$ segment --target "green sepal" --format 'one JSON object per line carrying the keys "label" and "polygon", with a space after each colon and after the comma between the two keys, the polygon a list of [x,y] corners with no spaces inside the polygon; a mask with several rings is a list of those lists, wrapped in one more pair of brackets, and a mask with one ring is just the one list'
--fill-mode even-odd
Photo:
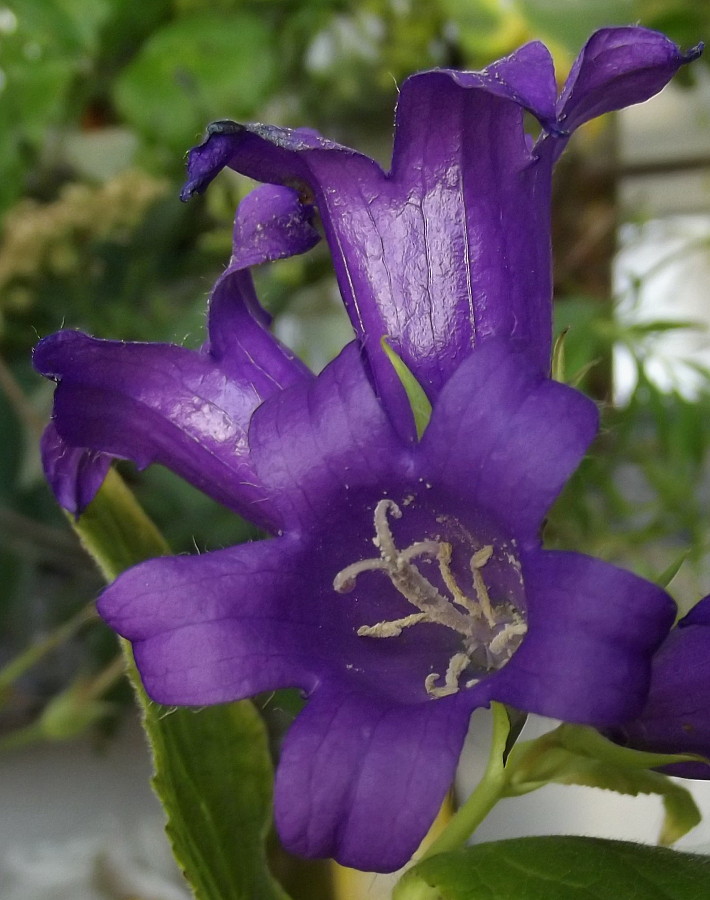
{"label": "green sepal", "polygon": [[415,424],[418,439],[420,440],[429,423],[432,411],[432,406],[424,390],[411,371],[398,354],[388,345],[387,336],[382,336],[381,341],[381,346],[392,365],[405,391],[410,404]]}
{"label": "green sepal", "polygon": [[659,840],[664,845],[672,844],[694,827],[701,821],[701,814],[689,791],[665,775],[653,769],[679,762],[703,760],[692,754],[664,754],[643,752],[619,746],[589,727],[564,724],[540,738],[518,744],[511,752],[508,762],[506,796],[519,796],[537,789],[549,783],[570,784],[605,789],[628,795],[655,794],[662,798],[665,814]]}
{"label": "green sepal", "polygon": [[678,573],[690,555],[690,549],[686,549],[680,553],[678,557],[671,562],[655,579],[655,583],[662,588],[666,589]]}
{"label": "green sepal", "polygon": [[561,383],[565,383],[566,366],[565,365],[565,340],[570,328],[566,326],[559,334],[554,342],[552,354],[551,373],[553,379]]}
{"label": "green sepal", "polygon": [[429,858],[414,867],[404,876],[396,893],[397,900],[511,900],[517,898],[528,900],[615,900],[634,897],[646,900],[700,900],[710,895],[710,858],[627,842],[585,837],[551,836],[514,839],[484,844]]}
{"label": "green sepal", "polygon": [[[199,709],[167,708],[151,702],[144,691],[127,641],[120,641],[143,718],[143,724],[150,743],[155,768],[154,787],[169,819],[166,828],[176,857],[197,900],[286,900],[287,896],[268,871],[265,842],[271,819],[272,766],[263,722],[250,700]],[[139,561],[169,553],[167,544],[116,472],[111,471],[86,512],[72,523],[82,542],[109,581]]]}

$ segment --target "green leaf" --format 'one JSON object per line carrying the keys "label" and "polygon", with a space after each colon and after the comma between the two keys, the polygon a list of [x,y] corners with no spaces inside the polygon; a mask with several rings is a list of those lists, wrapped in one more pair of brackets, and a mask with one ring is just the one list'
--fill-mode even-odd
{"label": "green leaf", "polygon": [[516,796],[533,791],[549,783],[571,784],[604,789],[627,795],[656,794],[662,799],[666,812],[658,842],[671,845],[701,821],[701,814],[690,792],[667,776],[650,769],[698,758],[690,755],[655,754],[618,746],[590,727],[563,725],[538,739],[517,745],[510,754],[508,766],[508,796]]}
{"label": "green leaf", "polygon": [[139,562],[153,557],[170,554],[169,548],[154,524],[145,514],[121,478],[114,470],[110,470],[99,492],[78,521],[72,523],[83,546],[96,562],[107,581],[113,580],[121,572]]}
{"label": "green leaf", "polygon": [[199,900],[278,900],[287,896],[272,878],[267,868],[264,845],[270,822],[272,771],[263,721],[250,700],[196,710],[182,708],[168,709],[147,703],[145,725],[151,743],[156,771],[153,783],[168,816],[167,830],[177,860]]}
{"label": "green leaf", "polygon": [[240,11],[227,16],[210,13],[196,13],[173,21],[156,32],[143,46],[139,54],[122,72],[116,85],[115,99],[124,116],[145,135],[160,143],[183,149],[192,142],[210,120],[224,117],[240,119],[253,117],[259,107],[264,104],[276,79],[277,61],[274,49],[274,37],[265,23],[258,17]]}
{"label": "green leaf", "polygon": [[381,345],[401,382],[407,395],[412,411],[417,432],[417,436],[420,440],[431,418],[432,406],[422,387],[413,374],[401,358],[388,344],[387,337],[383,336],[381,340]]}
{"label": "green leaf", "polygon": [[[284,900],[287,896],[268,872],[264,845],[270,822],[272,771],[264,724],[249,700],[198,710],[162,707],[148,700],[139,679],[128,643],[122,640],[129,671],[143,715],[143,723],[150,742],[156,772],[153,783],[168,816],[167,830],[176,856],[198,900]],[[118,475],[112,470],[92,503],[74,526],[81,540],[108,579],[141,560],[169,552],[164,540]]]}
{"label": "green leaf", "polygon": [[546,38],[558,42],[572,53],[576,53],[592,33],[599,28],[612,25],[626,25],[638,18],[634,10],[635,0],[565,0],[564,4],[556,0],[519,0],[520,9],[532,28]]}
{"label": "green leaf", "polygon": [[408,872],[395,893],[397,900],[539,900],[617,900],[631,897],[646,900],[703,900],[710,895],[710,858],[625,842],[592,838],[555,836],[516,839],[484,844],[427,859]]}

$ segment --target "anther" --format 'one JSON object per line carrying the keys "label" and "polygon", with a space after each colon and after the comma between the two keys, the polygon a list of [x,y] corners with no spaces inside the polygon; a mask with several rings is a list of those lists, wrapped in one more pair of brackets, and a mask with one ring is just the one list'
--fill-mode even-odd
{"label": "anther", "polygon": [[435,673],[429,674],[425,679],[425,688],[428,694],[435,698],[440,698],[458,692],[459,688],[458,682],[461,675],[470,662],[469,654],[462,651],[457,653],[450,659],[445,677],[445,684],[441,687],[436,687],[434,683],[438,680],[439,675]]}
{"label": "anther", "polygon": [[390,499],[386,498],[379,501],[375,509],[374,518],[374,522],[377,540],[375,545],[379,548],[384,560],[391,562],[396,560],[398,553],[387,518],[388,511],[394,518],[401,518],[401,510],[397,504]]}
{"label": "anther", "polygon": [[403,629],[424,621],[427,617],[426,613],[421,612],[412,614],[406,617],[397,620],[385,621],[380,622],[372,626],[362,626],[357,629],[357,635],[381,638],[395,637],[400,635]]}
{"label": "anther", "polygon": [[356,580],[358,575],[364,572],[374,570],[387,570],[388,566],[383,560],[375,558],[358,561],[348,566],[344,569],[337,573],[333,581],[333,589],[339,593],[348,593],[354,589]]}
{"label": "anther", "polygon": [[473,585],[481,610],[486,621],[490,627],[494,627],[497,623],[490,598],[483,578],[481,574],[480,569],[484,567],[492,555],[493,549],[492,545],[486,545],[474,553],[471,559],[471,569],[473,581]]}
{"label": "anther", "polygon": [[[379,557],[359,560],[336,573],[333,583],[334,590],[342,594],[353,589],[359,574],[370,571],[384,572],[398,592],[419,611],[402,618],[361,626],[356,630],[357,636],[380,639],[400,636],[403,630],[418,624],[428,623],[450,628],[461,636],[464,649],[455,654],[450,659],[441,685],[439,673],[431,673],[425,678],[424,687],[430,697],[439,698],[458,692],[461,676],[471,666],[482,674],[497,670],[509,660],[518,648],[527,630],[526,623],[516,608],[509,603],[500,603],[494,608],[481,571],[494,555],[492,543],[481,547],[469,558],[475,598],[466,595],[458,585],[452,566],[453,549],[451,544],[440,540],[416,541],[400,551],[396,544],[388,517],[402,518],[402,510],[393,500],[386,498],[378,502],[374,511],[375,536],[372,541],[379,551]],[[442,594],[437,584],[424,576],[414,561],[426,556],[438,563],[438,574],[449,595]],[[464,682],[465,687],[472,687],[480,679],[472,678]]]}
{"label": "anther", "polygon": [[462,592],[457,583],[454,576],[450,565],[452,554],[452,547],[450,543],[442,542],[438,546],[438,550],[437,557],[441,576],[455,603],[464,608],[470,614],[475,616],[479,614],[478,607]]}

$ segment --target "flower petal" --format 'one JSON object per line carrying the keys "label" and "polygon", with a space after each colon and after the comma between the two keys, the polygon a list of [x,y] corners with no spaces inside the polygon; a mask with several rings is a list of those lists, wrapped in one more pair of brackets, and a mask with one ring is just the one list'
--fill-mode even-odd
{"label": "flower petal", "polygon": [[298,359],[289,348],[279,342],[267,329],[270,317],[258,302],[250,272],[228,268],[216,283],[210,297],[208,315],[208,340],[202,348],[203,353],[215,360],[226,375],[235,382],[250,384],[262,399],[302,379],[309,380],[313,377],[307,366]]}
{"label": "flower petal", "polygon": [[395,705],[380,697],[322,686],[315,691],[286,736],[277,773],[275,789],[275,820],[283,843],[290,851],[309,857],[333,857],[341,864],[368,871],[391,872],[405,864],[421,841],[437,813],[451,783],[468,724],[469,712],[453,698],[413,705]]}
{"label": "flower petal", "polygon": [[242,201],[235,216],[235,244],[230,264],[211,294],[208,318],[208,339],[200,354],[165,344],[145,344],[98,341],[76,332],[62,332],[39,342],[33,363],[44,375],[62,381],[55,398],[55,428],[45,439],[46,474],[61,504],[78,516],[99,489],[112,456],[133,459],[141,468],[152,462],[161,462],[213,497],[267,527],[274,525],[265,508],[253,512],[251,503],[264,501],[247,460],[246,431],[250,415],[263,399],[297,381],[312,378],[310,371],[268,331],[269,317],[256,298],[248,266],[306,251],[319,239],[310,222],[313,213],[292,189],[269,185],[258,188]]}
{"label": "flower petal", "polygon": [[305,253],[317,244],[321,237],[312,224],[314,212],[312,205],[302,202],[297,192],[291,188],[269,184],[257,187],[244,197],[238,206],[233,235],[233,252],[228,269],[245,269],[262,263]]}
{"label": "flower petal", "polygon": [[[696,59],[702,51],[702,44],[683,54],[674,43],[661,33],[640,27],[628,26],[601,29],[588,40],[574,64],[558,103],[558,124],[568,136],[584,122],[603,114],[645,101],[660,91],[671,79],[681,66]],[[556,158],[564,148],[567,140],[557,140],[552,136],[553,152]]]}
{"label": "flower petal", "polygon": [[[665,753],[695,753],[710,758],[710,596],[699,602],[670,634],[654,657],[650,688],[647,701],[639,717],[617,729],[612,735],[613,739],[636,749]],[[710,779],[710,765],[698,761],[670,765],[662,769],[668,774],[687,778]]]}
{"label": "flower petal", "polygon": [[299,383],[269,399],[254,414],[249,432],[252,464],[270,499],[282,512],[284,527],[304,531],[314,527],[327,530],[326,519],[347,520],[348,493],[352,485],[360,491],[401,480],[408,452],[398,438],[375,395],[366,375],[357,345],[352,343],[313,381]]}
{"label": "flower petal", "polygon": [[274,387],[282,388],[301,377],[310,375],[307,368],[267,330],[271,318],[257,300],[248,267],[306,252],[316,244],[320,237],[311,224],[314,209],[301,203],[297,193],[290,188],[263,184],[246,196],[238,206],[234,222],[233,250],[229,265],[217,282],[210,297],[208,319],[209,338],[203,349],[222,364],[223,368],[239,380],[246,378],[259,384],[262,393],[270,394]]}
{"label": "flower petal", "polygon": [[141,469],[154,461],[167,466],[215,499],[244,514],[265,527],[274,527],[274,520],[262,488],[258,485],[248,458],[247,429],[250,416],[263,397],[252,382],[234,380],[205,355],[172,345],[129,343],[99,340],[78,332],[64,331],[44,339],[35,349],[34,362],[40,372],[59,381],[55,394],[54,424],[63,441],[75,448],[88,448],[120,458],[132,459]]}
{"label": "flower petal", "polygon": [[545,378],[525,353],[511,349],[502,341],[487,341],[479,346],[462,365],[446,386],[434,408],[431,420],[420,445],[427,474],[455,494],[460,493],[462,484],[480,508],[488,511],[512,537],[535,538],[544,516],[569,476],[575,469],[596,432],[598,417],[594,404],[576,390]]}
{"label": "flower petal", "polygon": [[384,335],[433,397],[480,336],[503,334],[529,339],[542,370],[548,368],[550,342],[549,163],[532,158],[523,128],[523,110],[532,108],[547,120],[554,112],[555,89],[550,57],[541,45],[533,44],[479,74],[443,70],[419,74],[403,84],[400,96],[392,174],[387,175],[368,158],[313,134],[266,126],[220,122],[212,126],[206,143],[190,152],[185,196],[203,189],[223,164],[260,180],[308,184],[320,210],[345,302],[355,328],[369,356],[377,386],[394,418],[402,425],[401,388],[378,341]]}
{"label": "flower petal", "polygon": [[41,439],[41,452],[44,471],[47,479],[60,505],[73,515],[78,516],[92,500],[101,486],[112,461],[110,456],[102,453],[70,446],[59,436],[54,423],[50,423],[46,428]]}
{"label": "flower petal", "polygon": [[112,628],[133,642],[136,661],[149,696],[164,704],[201,705],[241,699],[262,691],[294,686],[309,688],[315,685],[314,664],[309,637],[315,625],[303,616],[301,608],[304,595],[302,558],[295,543],[281,538],[261,541],[193,557],[166,557],[149,561],[126,571],[101,594],[97,610]]}
{"label": "flower petal", "polygon": [[491,692],[493,697],[521,709],[571,722],[599,725],[618,724],[638,714],[644,702],[648,688],[652,655],[663,640],[674,619],[675,604],[662,589],[626,571],[596,559],[572,552],[534,551],[521,557],[527,602],[528,633],[509,663],[490,679],[496,682]]}

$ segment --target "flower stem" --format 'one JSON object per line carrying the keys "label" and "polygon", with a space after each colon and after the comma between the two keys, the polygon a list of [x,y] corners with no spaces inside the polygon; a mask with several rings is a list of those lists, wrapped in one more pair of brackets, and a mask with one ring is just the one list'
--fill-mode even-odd
{"label": "flower stem", "polygon": [[[435,855],[456,850],[465,845],[476,829],[500,799],[506,794],[507,776],[505,769],[504,751],[510,730],[510,721],[505,706],[494,701],[491,705],[493,716],[493,730],[488,761],[483,777],[470,796],[451,819],[442,833],[416,862],[420,863]],[[392,900],[439,900],[441,893],[422,879],[413,877],[416,873],[410,870],[395,887]]]}
{"label": "flower stem", "polygon": [[43,639],[31,645],[0,669],[0,704],[5,697],[11,685],[29,669],[38,663],[43,657],[69,639],[85,624],[93,620],[99,621],[92,601],[66,622],[59,626]]}
{"label": "flower stem", "polygon": [[503,752],[510,726],[506,710],[502,704],[492,703],[493,729],[490,753],[485,772],[481,780],[470,796],[454,815],[444,831],[428,848],[422,859],[441,853],[457,849],[465,844],[491,810],[503,796],[507,781],[503,756]]}

